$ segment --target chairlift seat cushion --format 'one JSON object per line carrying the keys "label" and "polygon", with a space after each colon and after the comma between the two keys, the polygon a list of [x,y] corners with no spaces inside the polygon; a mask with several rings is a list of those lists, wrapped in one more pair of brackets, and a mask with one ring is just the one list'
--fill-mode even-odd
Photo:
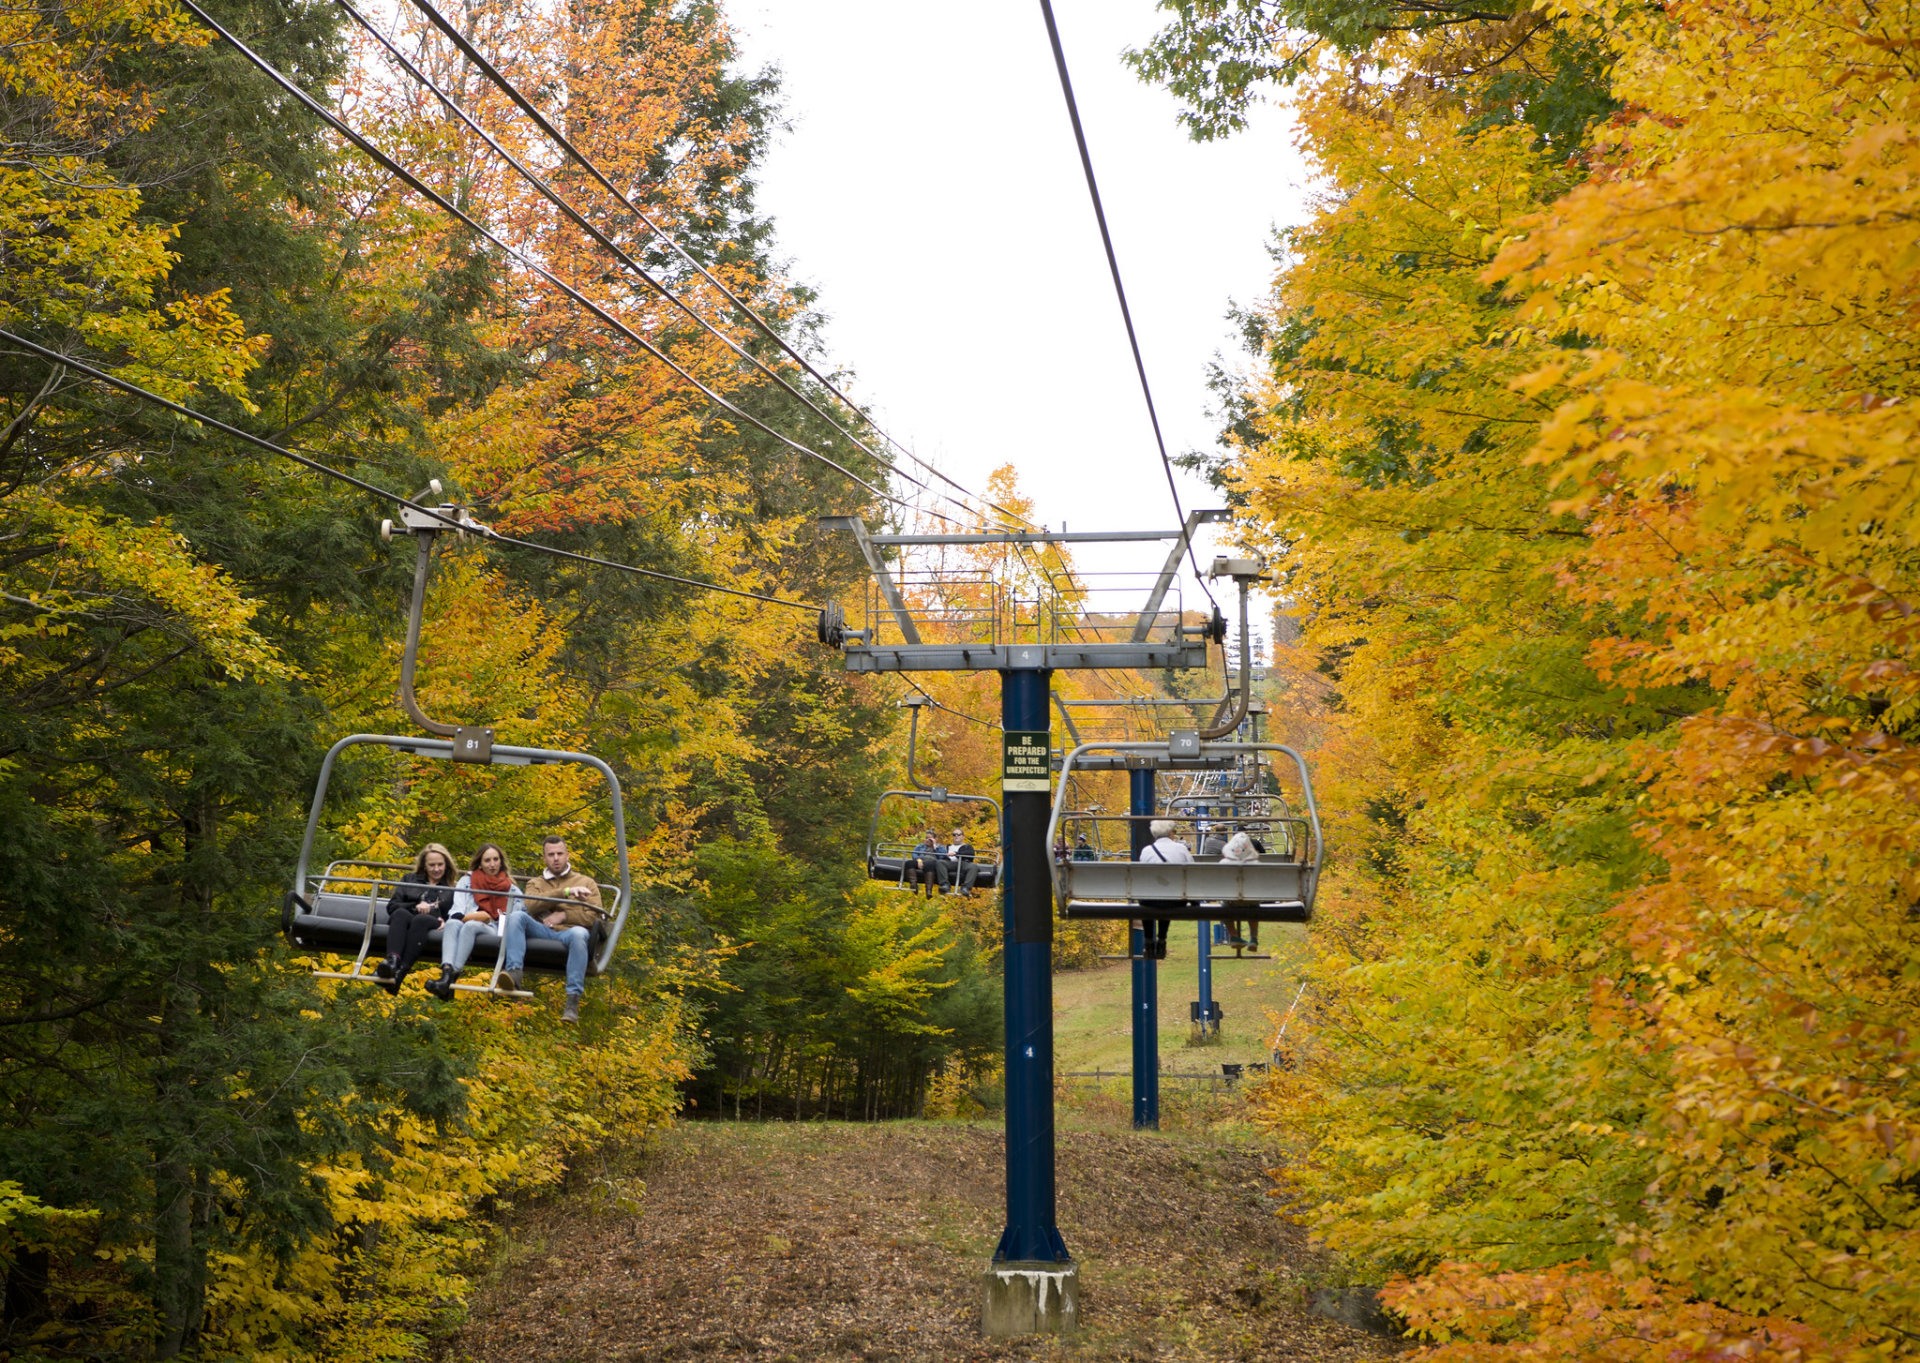
{"label": "chairlift seat cushion", "polygon": [[[1125,901],[1076,899],[1067,902],[1061,912],[1063,918],[1104,920],[1165,919],[1172,921],[1232,921],[1263,923],[1308,923],[1312,921],[1312,909],[1302,902],[1237,902],[1230,905],[1217,901]],[[1232,956],[1214,956],[1215,960],[1233,960]],[[1243,959],[1267,959],[1248,956]]]}
{"label": "chairlift seat cushion", "polygon": [[[910,858],[885,855],[876,855],[869,858],[869,876],[872,880],[894,884],[903,883],[904,868]],[[974,883],[975,890],[991,890],[997,887],[998,863],[976,859],[977,874]],[[950,867],[949,872],[949,884],[953,880]]]}
{"label": "chairlift seat cushion", "polygon": [[[366,927],[368,899],[365,894],[322,893],[314,897],[311,913],[296,908],[286,931],[294,946],[309,950],[357,955]],[[525,965],[528,969],[558,973],[564,972],[567,953],[564,943],[528,938]],[[372,939],[368,951],[369,961],[384,956],[387,936],[386,896],[375,901]],[[477,940],[468,965],[492,967],[500,941],[497,936]],[[430,936],[421,963],[437,967],[444,929],[436,929]],[[606,929],[604,920],[592,931],[589,948],[595,950],[604,942]]]}

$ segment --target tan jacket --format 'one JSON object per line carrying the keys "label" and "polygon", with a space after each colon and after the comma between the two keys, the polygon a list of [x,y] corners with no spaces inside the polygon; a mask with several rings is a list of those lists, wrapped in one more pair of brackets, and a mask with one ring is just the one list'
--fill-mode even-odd
{"label": "tan jacket", "polygon": [[[523,891],[525,912],[541,922],[557,908],[566,914],[565,926],[591,927],[602,916],[596,911],[602,909],[602,897],[597,882],[571,868],[566,874],[551,878],[544,872],[526,877]],[[583,900],[568,893],[573,887],[581,887],[589,891]]]}

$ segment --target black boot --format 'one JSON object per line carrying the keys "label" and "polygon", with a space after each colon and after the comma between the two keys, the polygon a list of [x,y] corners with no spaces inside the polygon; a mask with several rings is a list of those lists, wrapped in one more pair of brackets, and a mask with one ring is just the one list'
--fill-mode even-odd
{"label": "black boot", "polygon": [[453,984],[457,977],[457,972],[452,966],[443,964],[441,968],[441,975],[437,980],[428,982],[425,987],[428,991],[444,1001],[451,1000],[454,994]]}
{"label": "black boot", "polygon": [[375,965],[375,975],[383,981],[395,978],[398,965],[398,958],[394,956],[387,956]]}

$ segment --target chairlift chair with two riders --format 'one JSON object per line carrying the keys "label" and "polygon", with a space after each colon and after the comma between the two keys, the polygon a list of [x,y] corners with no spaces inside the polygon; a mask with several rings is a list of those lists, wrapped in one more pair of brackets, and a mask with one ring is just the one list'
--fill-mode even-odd
{"label": "chairlift chair with two riders", "polygon": [[1286,802],[1262,791],[1269,849],[1250,862],[1225,862],[1217,856],[1199,855],[1190,863],[1054,858],[1050,867],[1060,916],[1069,919],[1161,919],[1307,923],[1312,919],[1323,852],[1320,826],[1310,773],[1303,757],[1291,747],[1269,742],[1224,740],[1238,729],[1250,706],[1247,589],[1263,575],[1256,560],[1218,559],[1211,575],[1234,577],[1241,593],[1241,674],[1237,704],[1230,688],[1221,705],[1233,713],[1202,730],[1177,731],[1161,742],[1084,742],[1066,753],[1048,831],[1048,845],[1056,847],[1090,821],[1118,822],[1124,828],[1152,819],[1169,819],[1196,829],[1229,792],[1190,795],[1175,800],[1186,807],[1152,815],[1097,814],[1071,809],[1066,794],[1075,768],[1142,763],[1157,770],[1191,770],[1226,763],[1258,767],[1262,754],[1287,758],[1298,777],[1304,817],[1285,812]]}
{"label": "chairlift chair with two riders", "polygon": [[[443,533],[487,533],[464,508],[443,504],[435,516],[402,506],[399,526],[384,521],[380,534],[389,542],[396,530],[416,539],[416,561],[399,689],[400,708],[431,737],[355,733],[337,741],[325,755],[308,816],[292,888],[283,898],[282,929],[296,953],[324,957],[354,955],[348,970],[315,968],[315,976],[376,984],[384,983],[366,967],[370,956],[383,956],[387,931],[383,907],[410,865],[344,857],[313,874],[313,854],[332,773],[342,752],[357,746],[383,747],[421,757],[503,767],[569,764],[588,766],[603,778],[610,806],[618,867],[618,883],[601,883],[602,898],[612,906],[602,911],[591,936],[588,975],[597,977],[608,969],[631,908],[632,894],[621,789],[615,773],[603,760],[587,753],[496,744],[491,727],[446,725],[426,717],[414,696],[414,678],[424,604],[436,538]],[[477,942],[469,964],[494,967],[486,984],[455,983],[455,990],[531,999],[532,991],[502,988],[503,941],[497,936]],[[567,953],[564,943],[529,938],[524,965],[527,971],[564,974]],[[437,929],[428,940],[426,959],[437,960],[441,931]],[[434,496],[442,491],[437,479],[429,488]]]}
{"label": "chairlift chair with two riders", "polygon": [[[951,791],[944,787],[923,785],[914,771],[920,710],[931,702],[925,695],[909,695],[902,703],[911,711],[907,771],[911,789],[893,789],[882,792],[874,808],[867,845],[867,867],[869,879],[906,888],[905,871],[915,845],[882,838],[882,819],[890,803],[921,801],[934,805],[961,804],[987,805],[993,810],[995,830],[999,828],[1001,811],[998,802],[988,796]],[[977,876],[973,888],[991,892],[1000,884],[1001,860],[997,850],[991,860],[976,853]]]}

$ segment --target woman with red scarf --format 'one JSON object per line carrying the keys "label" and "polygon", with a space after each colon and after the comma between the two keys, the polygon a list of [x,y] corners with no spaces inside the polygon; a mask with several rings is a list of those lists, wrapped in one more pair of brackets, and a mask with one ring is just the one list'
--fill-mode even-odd
{"label": "woman with red scarf", "polygon": [[521,902],[521,891],[514,886],[506,855],[497,844],[482,844],[471,860],[469,873],[461,878],[456,887],[453,908],[442,934],[442,965],[440,979],[426,983],[427,990],[443,1000],[450,1000],[454,993],[454,983],[476,945],[483,938],[498,944],[501,923]]}

